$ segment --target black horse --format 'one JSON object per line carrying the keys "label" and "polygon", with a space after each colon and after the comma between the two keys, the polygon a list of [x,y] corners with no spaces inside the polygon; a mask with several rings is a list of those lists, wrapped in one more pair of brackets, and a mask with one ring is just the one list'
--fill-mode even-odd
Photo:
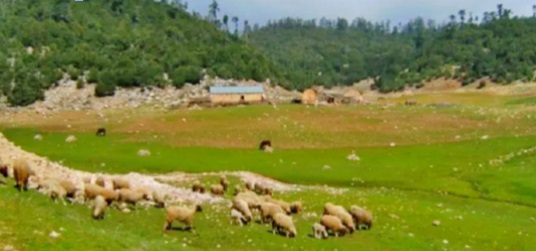
{"label": "black horse", "polygon": [[269,140],[264,140],[260,143],[259,150],[265,150],[267,146],[268,147],[272,147],[271,141]]}

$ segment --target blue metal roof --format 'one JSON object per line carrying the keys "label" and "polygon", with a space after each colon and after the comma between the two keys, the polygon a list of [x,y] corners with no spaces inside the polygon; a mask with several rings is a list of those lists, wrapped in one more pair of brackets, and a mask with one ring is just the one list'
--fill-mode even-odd
{"label": "blue metal roof", "polygon": [[263,87],[262,85],[257,85],[255,86],[211,86],[209,92],[210,90],[210,94],[233,94],[252,93],[262,93],[264,92]]}

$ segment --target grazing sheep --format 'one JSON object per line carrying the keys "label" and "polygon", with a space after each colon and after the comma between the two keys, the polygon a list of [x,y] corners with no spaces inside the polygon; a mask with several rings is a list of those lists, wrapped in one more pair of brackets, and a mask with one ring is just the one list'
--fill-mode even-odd
{"label": "grazing sheep", "polygon": [[247,202],[248,206],[251,210],[255,210],[255,209],[259,210],[260,209],[260,205],[262,201],[257,195],[257,194],[251,191],[244,191],[246,192],[237,193],[239,194],[235,195],[235,198],[239,198]]}
{"label": "grazing sheep", "polygon": [[292,214],[301,214],[299,213],[303,212],[303,206],[301,201],[295,201],[290,204],[290,210]]}
{"label": "grazing sheep", "polygon": [[100,176],[98,176],[95,181],[95,184],[101,186],[101,187],[105,187],[105,182],[106,184],[104,177]]}
{"label": "grazing sheep", "polygon": [[286,202],[286,201],[274,199],[270,197],[263,197],[265,198],[264,201],[269,202],[271,202],[280,206],[287,215],[290,215],[292,211],[291,212],[291,208],[290,203]]}
{"label": "grazing sheep", "polygon": [[199,180],[195,180],[193,184],[192,185],[192,191],[195,192],[200,192],[202,188],[203,190],[204,188]]}
{"label": "grazing sheep", "polygon": [[15,177],[16,186],[20,191],[27,190],[28,182],[29,178],[33,173],[29,166],[28,162],[22,158],[18,158],[14,161],[13,165],[14,179]]}
{"label": "grazing sheep", "polygon": [[296,237],[297,233],[296,229],[293,222],[292,217],[289,216],[283,213],[277,213],[273,216],[272,227],[272,232],[275,234],[276,231],[285,233],[286,237],[292,237],[290,238]]}
{"label": "grazing sheep", "polygon": [[355,224],[353,219],[350,213],[348,213],[344,207],[330,203],[329,202],[325,204],[324,209],[323,215],[330,215],[338,217],[352,234],[355,229]]}
{"label": "grazing sheep", "polygon": [[245,187],[248,191],[252,191],[254,187],[254,183],[250,181],[249,181],[245,183]]}
{"label": "grazing sheep", "polygon": [[191,208],[182,206],[171,206],[166,208],[167,215],[166,216],[166,221],[164,226],[164,230],[168,230],[171,228],[172,224],[174,221],[178,221],[185,224],[188,229],[193,229],[193,223],[194,217],[196,212],[202,212],[202,209],[200,205],[195,205],[195,206]]}
{"label": "grazing sheep", "polygon": [[271,222],[276,213],[285,213],[282,208],[278,205],[274,203],[270,202],[265,202],[261,203],[260,208],[261,222],[264,223]]}
{"label": "grazing sheep", "polygon": [[230,215],[231,220],[231,224],[234,224],[232,223],[236,222],[241,226],[242,226],[248,223],[248,221],[244,215],[241,212],[234,208],[231,208]]}
{"label": "grazing sheep", "polygon": [[106,134],[106,129],[104,128],[98,128],[97,133],[96,131],[96,136],[105,136]]}
{"label": "grazing sheep", "polygon": [[261,141],[259,148],[259,150],[265,151],[264,150],[268,147],[272,147],[271,141],[269,140],[265,140]]}
{"label": "grazing sheep", "polygon": [[56,202],[58,198],[59,199],[63,202],[64,202],[64,198],[67,196],[67,192],[58,180],[49,178],[50,179],[38,180],[38,182],[37,189],[41,191],[49,197]]}
{"label": "grazing sheep", "polygon": [[93,213],[92,215],[94,219],[104,219],[104,216],[107,205],[105,198],[103,196],[97,195],[99,196],[96,196],[93,202]]}
{"label": "grazing sheep", "polygon": [[113,201],[117,201],[118,195],[114,190],[104,188],[100,186],[92,184],[85,184],[84,191],[85,196],[87,200],[93,199],[100,195],[101,196],[105,199],[109,206]]}
{"label": "grazing sheep", "polygon": [[159,192],[155,190],[153,192],[153,200],[155,203],[155,207],[160,208],[164,208],[166,206],[165,197]]}
{"label": "grazing sheep", "polygon": [[112,179],[113,187],[114,190],[123,189],[130,189],[130,185],[129,180],[124,178],[118,177]]}
{"label": "grazing sheep", "polygon": [[348,231],[347,227],[344,226],[342,222],[338,217],[331,215],[323,215],[321,219],[320,224],[324,226],[327,230],[331,230],[333,234],[338,238],[339,234],[343,235],[347,233]]}
{"label": "grazing sheep", "polygon": [[76,194],[78,190],[75,185],[71,181],[63,179],[58,181],[61,186],[65,189],[66,193],[66,197],[71,198],[71,199],[75,198]]}
{"label": "grazing sheep", "polygon": [[118,202],[130,204],[135,206],[139,201],[143,200],[147,196],[145,194],[139,191],[135,191],[128,189],[125,188],[118,190]]}
{"label": "grazing sheep", "polygon": [[247,202],[239,198],[234,197],[232,203],[232,208],[237,210],[241,213],[243,214],[247,221],[248,222],[252,220],[252,213]]}
{"label": "grazing sheep", "polygon": [[224,191],[225,192],[226,192],[229,185],[229,181],[227,180],[225,176],[222,175],[220,178],[220,185],[223,187]]}
{"label": "grazing sheep", "polygon": [[211,193],[215,195],[219,195],[223,196],[225,192],[225,191],[224,187],[220,184],[214,184],[212,185],[211,185],[210,189]]}
{"label": "grazing sheep", "polygon": [[358,206],[352,205],[349,210],[348,210],[351,215],[353,219],[357,229],[362,229],[361,226],[365,226],[365,229],[370,230],[372,226],[373,220],[373,214],[370,212]]}
{"label": "grazing sheep", "polygon": [[152,190],[146,187],[141,187],[134,190],[134,191],[142,194],[143,196],[142,198],[146,200],[153,200],[153,194]]}
{"label": "grazing sheep", "polygon": [[322,224],[318,223],[314,223],[312,227],[313,234],[314,238],[319,239],[324,239],[328,238],[328,234],[326,228]]}

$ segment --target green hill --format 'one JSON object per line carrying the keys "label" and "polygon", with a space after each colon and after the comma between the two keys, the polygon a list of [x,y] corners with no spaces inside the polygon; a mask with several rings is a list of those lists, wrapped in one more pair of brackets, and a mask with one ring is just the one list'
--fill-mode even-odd
{"label": "green hill", "polygon": [[501,83],[509,83],[516,80],[529,81],[534,79],[533,72],[536,62],[536,17],[514,17],[512,12],[499,4],[497,10],[488,12],[479,17],[462,10],[456,15],[452,15],[448,23],[442,24],[417,18],[406,24],[392,25],[388,22],[374,23],[359,18],[351,21],[345,19],[329,20],[325,19],[317,20],[284,19],[271,23],[246,35],[250,43],[260,48],[285,70],[282,74],[297,87],[303,88],[316,84],[328,85],[351,84],[363,79],[379,77],[375,86],[385,91],[401,89],[406,84],[418,85],[424,80],[441,77],[457,78],[464,83],[469,83],[483,77],[489,77],[494,81]]}
{"label": "green hill", "polygon": [[[237,37],[218,30],[214,25],[195,15],[188,13],[180,7],[149,0],[92,0],[81,2],[69,0],[29,0],[27,1],[2,1],[0,10],[0,81],[1,91],[12,105],[27,105],[43,97],[43,88],[49,87],[62,77],[62,73],[67,73],[81,85],[87,82],[98,82],[96,94],[101,96],[114,94],[115,86],[135,86],[172,84],[181,87],[185,82],[198,83],[205,68],[208,74],[228,78],[243,78],[259,80],[277,76],[277,69],[266,57],[251,46],[246,44]],[[164,73],[168,73],[169,81],[164,80]]]}

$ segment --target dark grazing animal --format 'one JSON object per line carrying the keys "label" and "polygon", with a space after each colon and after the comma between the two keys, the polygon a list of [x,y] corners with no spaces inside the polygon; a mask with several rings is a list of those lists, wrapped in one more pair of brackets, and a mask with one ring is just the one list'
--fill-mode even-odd
{"label": "dark grazing animal", "polygon": [[263,152],[266,148],[267,147],[272,147],[271,141],[269,140],[264,140],[260,143],[259,150],[263,150]]}
{"label": "dark grazing animal", "polygon": [[98,128],[96,135],[97,136],[105,136],[106,134],[106,129],[104,128]]}

